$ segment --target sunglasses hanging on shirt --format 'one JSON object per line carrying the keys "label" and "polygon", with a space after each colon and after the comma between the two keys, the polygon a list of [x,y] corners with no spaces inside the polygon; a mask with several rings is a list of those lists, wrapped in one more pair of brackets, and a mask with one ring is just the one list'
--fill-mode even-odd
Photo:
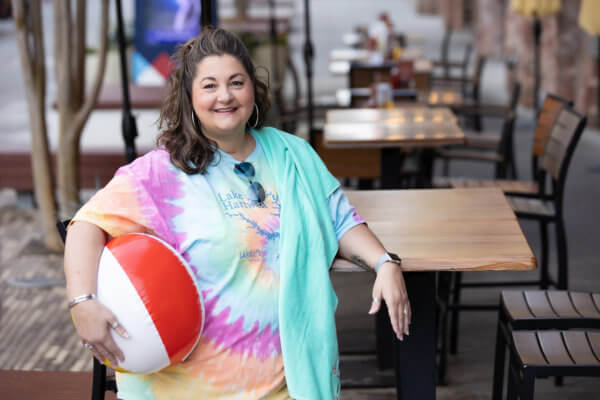
{"label": "sunglasses hanging on shirt", "polygon": [[255,176],[255,170],[252,164],[248,162],[243,162],[234,165],[234,172],[239,176],[247,179],[250,184],[250,187],[248,193],[248,198],[253,202],[255,202],[261,205],[263,204],[266,197],[266,195],[263,187],[260,183],[253,180]]}

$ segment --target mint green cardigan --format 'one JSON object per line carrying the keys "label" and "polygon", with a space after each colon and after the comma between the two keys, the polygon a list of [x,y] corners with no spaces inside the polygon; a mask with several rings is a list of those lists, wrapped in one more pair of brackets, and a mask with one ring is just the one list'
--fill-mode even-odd
{"label": "mint green cardigan", "polygon": [[338,249],[338,244],[328,206],[328,197],[339,187],[339,183],[329,172],[309,143],[302,139],[273,128],[266,127],[260,130],[252,130],[252,134],[259,143],[276,177],[277,190],[281,200],[280,233],[280,271],[279,326],[285,374],[289,394],[295,399],[311,400],[320,399],[340,399],[339,356],[334,316],[337,305],[337,299],[329,277],[329,270]]}

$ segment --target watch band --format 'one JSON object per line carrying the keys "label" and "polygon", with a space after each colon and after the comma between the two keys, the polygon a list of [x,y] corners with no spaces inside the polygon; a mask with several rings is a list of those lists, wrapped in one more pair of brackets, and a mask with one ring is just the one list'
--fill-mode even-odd
{"label": "watch band", "polygon": [[391,262],[396,264],[401,265],[401,259],[397,255],[392,253],[386,252],[378,259],[374,268],[376,273],[377,273],[382,265],[387,262]]}

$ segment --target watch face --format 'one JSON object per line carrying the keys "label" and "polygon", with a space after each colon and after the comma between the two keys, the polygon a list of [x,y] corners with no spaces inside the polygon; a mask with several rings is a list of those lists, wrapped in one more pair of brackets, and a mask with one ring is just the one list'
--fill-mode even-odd
{"label": "watch face", "polygon": [[389,257],[390,255],[390,260],[393,261],[400,263],[401,262],[401,258],[397,255],[393,253],[388,253]]}

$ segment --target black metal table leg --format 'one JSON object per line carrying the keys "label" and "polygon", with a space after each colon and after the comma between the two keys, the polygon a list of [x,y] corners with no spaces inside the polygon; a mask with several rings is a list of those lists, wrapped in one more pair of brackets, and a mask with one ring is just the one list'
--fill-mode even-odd
{"label": "black metal table leg", "polygon": [[[387,310],[384,302],[376,317],[376,346],[378,369],[388,369],[394,367],[394,349],[393,345],[395,336],[391,327]],[[381,183],[383,189],[396,189],[400,188],[400,181],[399,177],[404,159],[402,152],[397,148],[381,148]]]}
{"label": "black metal table leg", "polygon": [[377,364],[380,370],[394,368],[394,354],[395,352],[394,347],[395,335],[390,324],[388,312],[387,308],[384,302],[382,302],[381,307],[376,316],[376,342]]}
{"label": "black metal table leg", "polygon": [[404,160],[404,156],[399,148],[382,148],[381,161],[381,184],[383,189],[399,189],[401,186],[400,174]]}
{"label": "black metal table leg", "polygon": [[425,148],[421,150],[419,160],[419,171],[417,183],[417,188],[432,188],[433,172],[433,166],[435,155],[435,150],[431,148]]}
{"label": "black metal table leg", "polygon": [[404,274],[405,279],[412,310],[412,320],[409,336],[405,336],[402,342],[396,340],[396,377],[397,399],[408,400],[414,399],[425,400],[434,400],[436,395],[436,331],[435,308],[436,291],[435,284],[435,272],[417,272]]}

